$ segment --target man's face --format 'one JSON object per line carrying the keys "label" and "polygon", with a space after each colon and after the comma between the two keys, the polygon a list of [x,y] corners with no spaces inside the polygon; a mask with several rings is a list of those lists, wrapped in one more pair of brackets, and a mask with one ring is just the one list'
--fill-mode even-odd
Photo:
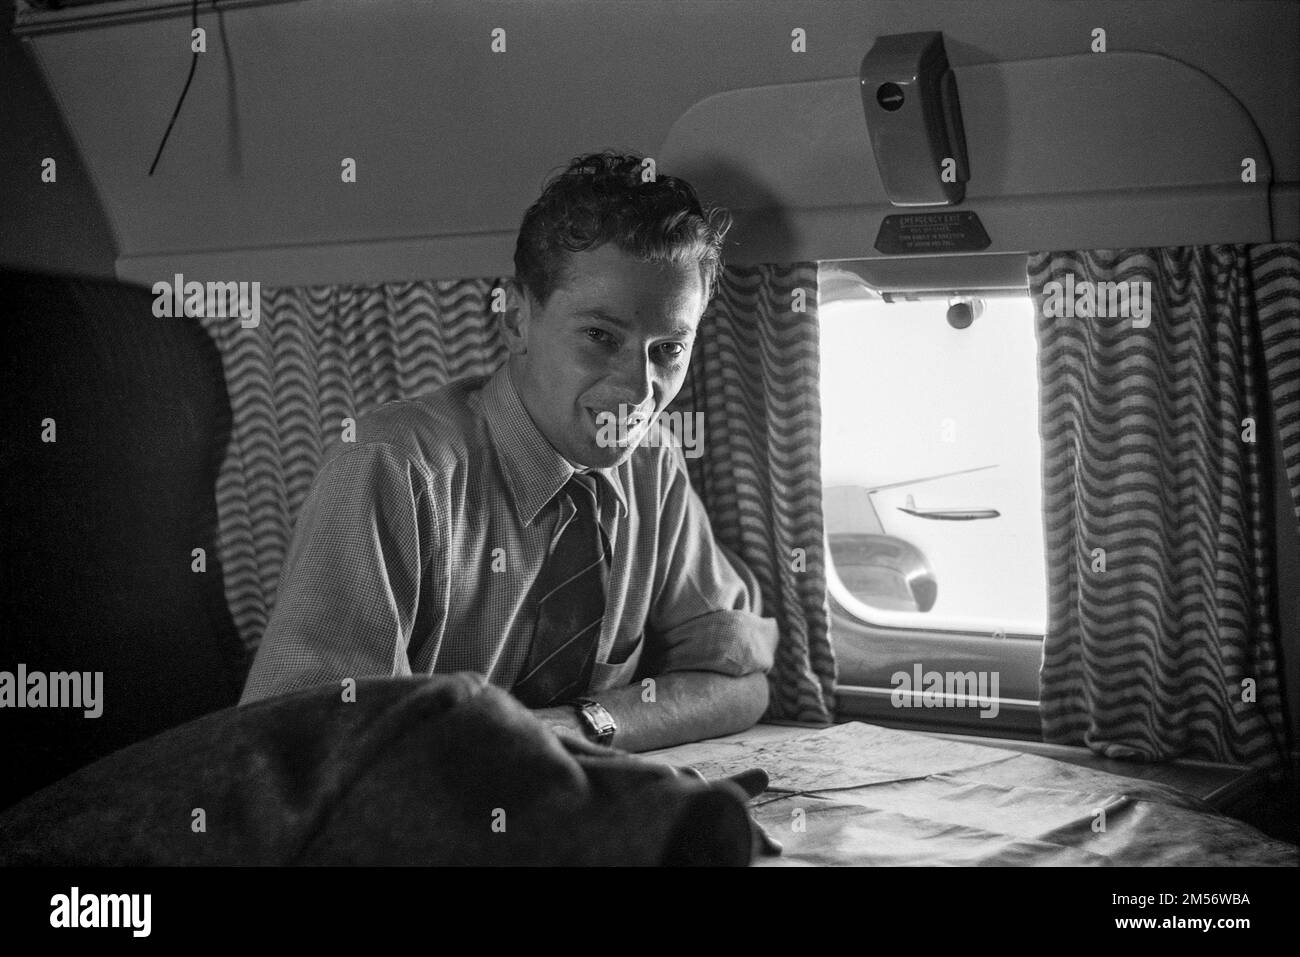
{"label": "man's face", "polygon": [[[684,382],[697,325],[704,309],[704,287],[698,264],[664,264],[640,262],[610,243],[592,250],[569,254],[569,281],[555,291],[543,309],[524,294],[518,310],[518,327],[508,330],[511,378],[523,404],[544,436],[560,454],[574,464],[605,469],[626,462],[656,417],[676,395]],[[612,445],[611,436],[624,442]]]}

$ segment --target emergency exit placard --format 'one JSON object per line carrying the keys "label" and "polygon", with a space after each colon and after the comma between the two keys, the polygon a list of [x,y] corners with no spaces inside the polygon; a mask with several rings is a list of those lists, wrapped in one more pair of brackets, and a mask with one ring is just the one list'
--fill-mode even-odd
{"label": "emergency exit placard", "polygon": [[897,214],[885,216],[873,246],[880,252],[889,255],[978,252],[988,247],[992,242],[974,211],[945,211],[939,212]]}

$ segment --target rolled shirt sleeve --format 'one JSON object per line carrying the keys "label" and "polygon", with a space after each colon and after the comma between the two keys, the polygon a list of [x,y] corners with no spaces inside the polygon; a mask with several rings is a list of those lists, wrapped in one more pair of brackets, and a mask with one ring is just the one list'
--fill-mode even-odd
{"label": "rolled shirt sleeve", "polygon": [[715,539],[703,504],[690,485],[680,449],[673,447],[667,459],[670,472],[659,523],[660,557],[655,576],[655,594],[648,622],[659,647],[654,659],[660,672],[695,670],[715,672],[736,677],[772,669],[778,637],[777,621],[763,616],[758,580],[744,563]]}
{"label": "rolled shirt sleeve", "polygon": [[425,477],[398,448],[373,442],[340,452],[321,469],[299,514],[274,607],[240,700],[242,704],[350,677],[411,675],[407,652],[420,600],[422,572],[435,545],[430,539],[437,524],[428,513],[432,506]]}

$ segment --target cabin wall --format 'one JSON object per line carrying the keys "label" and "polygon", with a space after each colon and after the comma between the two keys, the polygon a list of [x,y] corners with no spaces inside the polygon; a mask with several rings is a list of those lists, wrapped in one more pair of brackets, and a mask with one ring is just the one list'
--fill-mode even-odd
{"label": "cabin wall", "polygon": [[[59,111],[38,69],[19,40],[9,30],[14,10],[12,0],[0,0],[0,145],[0,265],[46,272],[67,272],[86,276],[114,278],[117,251],[111,227],[77,146],[62,123]],[[42,161],[47,156],[56,160],[56,182],[41,183]]]}

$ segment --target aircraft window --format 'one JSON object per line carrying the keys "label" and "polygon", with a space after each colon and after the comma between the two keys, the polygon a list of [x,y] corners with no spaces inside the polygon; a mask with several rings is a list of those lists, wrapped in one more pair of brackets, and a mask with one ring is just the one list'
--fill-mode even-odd
{"label": "aircraft window", "polygon": [[1042,637],[1046,621],[1046,582],[1042,519],[1037,367],[1032,305],[1027,296],[966,300],[969,312],[940,298],[892,302],[862,297],[825,299],[819,306],[821,346],[822,470],[830,588],[842,608],[877,627]]}

